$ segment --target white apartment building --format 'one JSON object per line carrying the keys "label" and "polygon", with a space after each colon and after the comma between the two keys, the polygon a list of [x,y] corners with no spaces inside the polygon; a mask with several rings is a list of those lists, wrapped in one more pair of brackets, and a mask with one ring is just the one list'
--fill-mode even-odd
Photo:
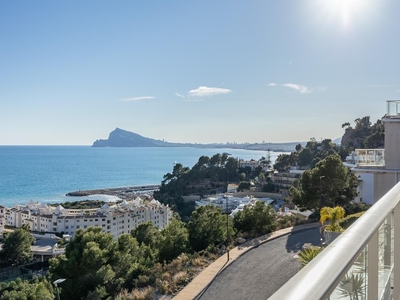
{"label": "white apartment building", "polygon": [[359,188],[360,194],[358,200],[370,204],[374,204],[394,186],[400,181],[400,112],[400,100],[387,100],[387,112],[385,116],[382,120],[385,128],[384,149],[356,149],[352,159],[354,160],[355,166],[352,170],[356,173],[359,178],[360,184]]}
{"label": "white apartment building", "polygon": [[30,230],[41,232],[63,232],[66,234],[73,235],[75,231],[80,228],[85,229],[91,226],[96,226],[101,227],[103,232],[107,232],[113,234],[115,238],[124,233],[129,233],[141,223],[151,221],[153,225],[161,229],[165,228],[172,217],[172,212],[170,208],[153,199],[146,202],[139,197],[132,201],[122,201],[122,203],[113,205],[105,204],[101,208],[87,209],[66,209],[59,205],[56,207],[49,206],[43,203],[35,203],[31,201],[25,205],[18,205],[11,208],[5,208],[5,224],[19,228],[24,224],[29,224]]}
{"label": "white apartment building", "polygon": [[5,207],[0,205],[0,233],[1,235],[4,231],[4,227],[6,223],[5,222]]}
{"label": "white apartment building", "polygon": [[241,168],[250,167],[251,169],[251,171],[255,171],[255,170],[260,164],[260,162],[259,161],[251,160],[252,161],[239,160],[239,167]]}

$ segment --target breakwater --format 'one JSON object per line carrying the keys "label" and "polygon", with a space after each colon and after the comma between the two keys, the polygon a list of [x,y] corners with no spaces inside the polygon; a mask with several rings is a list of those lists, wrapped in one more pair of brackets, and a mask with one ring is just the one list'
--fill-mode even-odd
{"label": "breakwater", "polygon": [[147,193],[151,193],[156,190],[159,189],[160,185],[143,185],[139,186],[122,187],[114,188],[97,189],[89,190],[80,190],[67,193],[66,196],[73,197],[81,197],[93,195],[101,195],[116,196],[121,199],[128,199],[133,198],[139,194]]}

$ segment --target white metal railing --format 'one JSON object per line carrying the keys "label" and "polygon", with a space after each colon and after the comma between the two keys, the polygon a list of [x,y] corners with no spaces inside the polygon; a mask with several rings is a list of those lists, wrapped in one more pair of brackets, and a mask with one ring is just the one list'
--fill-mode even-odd
{"label": "white metal railing", "polygon": [[275,300],[290,300],[294,299],[298,300],[353,299],[363,300],[400,299],[400,183],[398,183],[361,217],[306,266],[302,269],[274,294],[268,299]]}
{"label": "white metal railing", "polygon": [[381,167],[385,166],[385,150],[383,149],[356,149],[355,152],[356,154],[355,161],[357,165],[358,166]]}

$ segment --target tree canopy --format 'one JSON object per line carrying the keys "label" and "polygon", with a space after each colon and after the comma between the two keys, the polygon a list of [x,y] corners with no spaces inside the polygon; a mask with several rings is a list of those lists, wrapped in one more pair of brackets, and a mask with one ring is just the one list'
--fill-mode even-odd
{"label": "tree canopy", "polygon": [[238,166],[238,162],[235,158],[231,157],[226,153],[221,154],[217,153],[211,157],[201,156],[198,161],[191,169],[179,163],[175,163],[172,173],[167,173],[164,177],[159,190],[154,193],[154,197],[162,203],[169,204],[171,208],[179,213],[183,220],[188,220],[194,209],[194,202],[184,202],[182,197],[191,194],[203,194],[207,191],[211,193],[214,189],[214,194],[218,187],[225,189],[227,181],[236,181],[239,177]]}
{"label": "tree canopy", "polygon": [[138,270],[140,261],[144,261],[147,259],[145,248],[140,247],[136,239],[127,234],[120,235],[115,242],[112,234],[102,232],[100,227],[90,227],[85,231],[79,229],[76,231],[74,237],[67,246],[65,255],[61,255],[55,258],[50,261],[50,269],[53,279],[62,278],[68,279],[62,285],[62,291],[63,299],[105,299],[116,294],[123,288],[132,288],[134,279]]}
{"label": "tree canopy", "polygon": [[[192,213],[191,220],[188,224],[189,236],[190,243],[195,251],[199,251],[205,249],[210,245],[218,245],[227,241],[227,224],[226,217],[221,212],[221,208],[210,205],[206,206],[200,206]],[[233,236],[232,220],[229,216],[228,232],[229,236]]]}
{"label": "tree canopy", "polygon": [[254,206],[245,206],[243,210],[238,212],[234,216],[233,221],[235,229],[241,232],[245,232],[249,233],[254,236],[271,232],[275,229],[276,214],[272,207],[268,205],[261,201],[257,201]]}
{"label": "tree canopy", "polygon": [[309,209],[316,210],[324,206],[333,207],[339,205],[343,206],[347,204],[357,196],[357,192],[358,180],[356,176],[349,168],[344,166],[342,161],[339,155],[330,155],[316,164],[315,168],[306,171],[302,174],[297,187],[293,186],[290,187],[289,191],[294,203],[302,209]]}
{"label": "tree canopy", "polygon": [[341,128],[346,127],[345,132],[342,138],[342,146],[346,148],[356,149],[357,148],[361,149],[364,148],[380,148],[384,147],[384,125],[381,119],[379,119],[373,124],[371,123],[369,115],[364,117],[355,119],[354,122],[355,123],[354,127],[348,122],[344,123]]}
{"label": "tree canopy", "polygon": [[6,234],[2,248],[0,254],[6,264],[12,266],[16,266],[28,263],[32,261],[33,255],[31,251],[31,246],[34,242],[34,239],[27,230],[21,228],[13,231],[13,232]]}
{"label": "tree canopy", "polygon": [[20,300],[24,299],[31,300],[51,300],[55,299],[55,295],[53,293],[53,288],[51,283],[44,277],[34,279],[30,281],[18,278],[14,281],[8,282],[0,282],[0,300]]}

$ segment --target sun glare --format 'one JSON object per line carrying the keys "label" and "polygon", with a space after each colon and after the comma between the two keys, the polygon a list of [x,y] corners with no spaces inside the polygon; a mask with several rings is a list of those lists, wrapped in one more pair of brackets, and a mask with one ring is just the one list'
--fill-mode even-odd
{"label": "sun glare", "polygon": [[371,6],[371,0],[321,0],[322,9],[324,10],[328,18],[336,22],[340,22],[344,29],[349,28],[355,22],[366,17],[370,10]]}

